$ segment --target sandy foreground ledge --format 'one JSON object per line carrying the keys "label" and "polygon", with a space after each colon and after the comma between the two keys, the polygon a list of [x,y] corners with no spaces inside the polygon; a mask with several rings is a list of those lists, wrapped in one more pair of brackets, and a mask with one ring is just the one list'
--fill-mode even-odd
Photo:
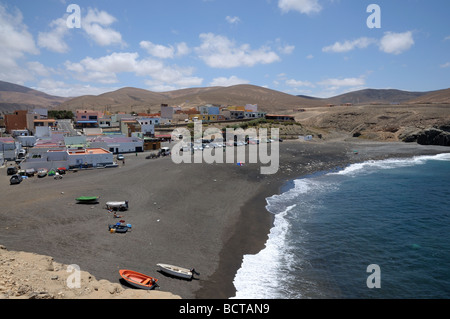
{"label": "sandy foreground ledge", "polygon": [[0,299],[180,299],[180,297],[167,292],[130,289],[123,288],[121,284],[117,283],[113,283],[106,280],[98,280],[88,272],[80,271],[81,284],[81,288],[69,288],[69,285],[73,283],[72,279],[74,272],[70,270],[69,265],[65,265],[55,262],[52,257],[24,252],[8,251],[5,246],[0,246]]}

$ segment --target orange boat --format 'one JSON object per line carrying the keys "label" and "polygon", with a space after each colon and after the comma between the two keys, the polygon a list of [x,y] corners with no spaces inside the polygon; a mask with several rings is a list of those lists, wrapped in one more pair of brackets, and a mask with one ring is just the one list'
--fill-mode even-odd
{"label": "orange boat", "polygon": [[119,272],[121,276],[126,282],[135,287],[142,289],[150,290],[157,286],[156,281],[157,283],[158,279],[130,270],[119,270]]}

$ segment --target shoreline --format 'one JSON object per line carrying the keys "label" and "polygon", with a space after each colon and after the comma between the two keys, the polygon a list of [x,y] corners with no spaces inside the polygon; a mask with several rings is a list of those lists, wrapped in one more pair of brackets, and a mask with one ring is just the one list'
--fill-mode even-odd
{"label": "shoreline", "polygon": [[[0,198],[3,203],[8,203],[0,214],[5,230],[0,233],[0,244],[14,251],[31,252],[52,257],[56,262],[64,264],[78,264],[82,270],[88,272],[100,280],[107,280],[113,283],[118,283],[118,269],[126,268],[157,276],[160,280],[160,291],[166,291],[185,299],[227,299],[235,296],[234,277],[241,266],[244,255],[258,253],[264,248],[275,216],[266,210],[266,198],[285,192],[293,180],[326,171],[333,170],[358,162],[396,157],[406,157],[450,152],[449,148],[400,143],[364,142],[352,140],[320,141],[309,143],[290,141],[280,143],[280,169],[276,175],[259,175],[259,164],[248,164],[241,167],[223,164],[199,164],[187,166],[173,164],[169,159],[145,160],[143,155],[128,154],[126,164],[114,169],[70,173],[60,181],[49,179],[32,179],[19,186],[20,193],[27,195],[19,201],[11,202],[10,198],[18,197],[16,187],[6,187]],[[124,212],[126,221],[134,225],[132,232],[122,235],[108,233],[106,225],[113,220],[102,206],[74,205],[74,198],[93,193],[100,195],[102,201],[129,199],[131,210]],[[196,268],[201,274],[198,280],[184,281],[168,278],[156,271],[156,262],[161,262]],[[8,177],[0,175],[0,182],[5,183]]]}
{"label": "shoreline", "polygon": [[[365,149],[361,157],[352,157],[347,148],[347,159],[341,158],[339,162],[331,163],[326,163],[325,168],[314,171],[305,172],[298,175],[290,174],[283,174],[281,178],[278,177],[277,186],[273,185],[271,190],[260,191],[256,196],[244,204],[241,209],[241,226],[236,228],[235,232],[228,242],[224,243],[224,247],[220,254],[219,268],[212,276],[213,284],[207,284],[196,293],[197,298],[218,299],[230,298],[235,297],[236,291],[233,281],[238,270],[241,268],[244,255],[252,255],[257,254],[265,247],[270,231],[273,226],[275,215],[270,212],[266,209],[266,198],[289,191],[293,186],[294,180],[312,177],[318,174],[325,174],[343,169],[353,164],[362,163],[373,160],[376,161],[397,158],[411,158],[417,156],[436,155],[446,153],[450,153],[450,149],[446,147],[436,146],[425,146],[417,144],[396,143],[388,142],[368,142],[364,143],[359,142],[353,143],[348,143],[347,146],[363,146]],[[255,228],[254,225],[256,218],[262,218],[268,223],[265,228],[260,226],[259,240],[256,238],[252,238],[253,242],[246,248],[240,250],[236,249],[241,243],[248,241],[248,229]],[[399,149],[392,149],[392,153],[382,154],[377,150],[377,146],[386,147],[390,148],[396,144],[399,146]],[[215,283],[226,278],[222,291],[218,292]],[[247,216],[243,213],[249,210],[252,212],[252,216]],[[254,212],[259,210],[259,214]],[[261,214],[262,210],[266,214]],[[230,258],[233,262],[229,262]],[[255,235],[252,237],[259,237]]]}

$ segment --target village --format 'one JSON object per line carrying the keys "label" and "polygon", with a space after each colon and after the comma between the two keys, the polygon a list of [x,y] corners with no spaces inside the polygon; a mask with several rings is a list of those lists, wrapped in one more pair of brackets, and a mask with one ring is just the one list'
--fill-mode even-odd
{"label": "village", "polygon": [[170,147],[174,137],[172,133],[175,128],[184,127],[191,128],[196,123],[220,124],[229,123],[239,123],[261,119],[286,122],[295,122],[294,116],[268,114],[258,110],[258,105],[234,106],[223,107],[212,105],[204,105],[185,110],[180,107],[161,104],[160,112],[152,114],[140,113],[128,114],[122,113],[112,114],[107,111],[77,110],[72,119],[52,119],[47,109],[21,110],[0,116],[0,128],[2,132],[0,139],[0,164],[7,168],[7,174],[12,175],[10,184],[19,184],[23,178],[35,176],[42,177],[47,175],[59,177],[68,170],[117,167],[120,163],[124,164],[125,160],[124,154],[148,153],[147,158],[153,158],[170,154]]}

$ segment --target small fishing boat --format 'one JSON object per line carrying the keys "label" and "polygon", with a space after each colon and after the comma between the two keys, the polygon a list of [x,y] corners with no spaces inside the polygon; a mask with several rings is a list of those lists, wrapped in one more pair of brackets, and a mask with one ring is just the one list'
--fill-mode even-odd
{"label": "small fishing boat", "polygon": [[128,201],[108,201],[110,202],[106,202],[106,205],[107,209],[121,210],[123,211],[128,209]]}
{"label": "small fishing boat", "polygon": [[154,288],[157,284],[158,279],[152,277],[147,275],[143,274],[130,270],[119,270],[119,273],[122,278],[128,283],[133,286],[137,288],[149,290]]}
{"label": "small fishing boat", "polygon": [[43,177],[47,176],[48,170],[43,168],[41,169],[39,169],[37,175],[39,178],[43,178]]}
{"label": "small fishing boat", "polygon": [[108,225],[108,228],[111,233],[124,233],[128,232],[131,228],[131,225],[129,224],[125,225],[125,224],[118,223],[113,225]]}
{"label": "small fishing boat", "polygon": [[76,200],[81,203],[94,203],[98,201],[99,197],[97,196],[83,196],[76,198]]}
{"label": "small fishing boat", "polygon": [[201,275],[199,273],[194,270],[196,269],[189,269],[171,265],[167,264],[162,264],[160,263],[156,265],[159,266],[161,271],[167,274],[185,279],[192,279],[194,275],[194,274],[199,275]]}

